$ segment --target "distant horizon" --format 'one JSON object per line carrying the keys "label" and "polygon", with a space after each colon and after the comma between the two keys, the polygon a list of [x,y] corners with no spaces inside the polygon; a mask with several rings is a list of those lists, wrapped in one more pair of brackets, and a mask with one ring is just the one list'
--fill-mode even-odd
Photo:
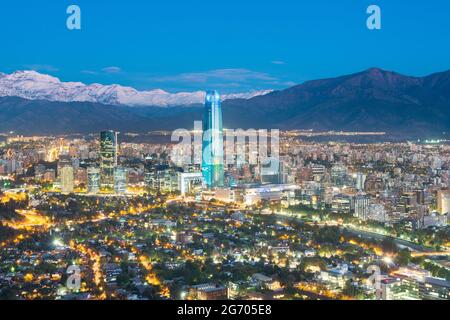
{"label": "distant horizon", "polygon": [[[59,77],[50,71],[46,72],[33,69],[19,69],[8,73],[0,70],[0,74],[11,75],[18,72],[35,72],[41,75],[47,75],[58,79],[63,83],[77,82],[87,86],[93,85],[112,86],[118,86],[132,88],[140,92],[162,90],[169,94],[202,92],[206,93],[207,91],[216,90],[222,95],[235,94],[242,94],[261,91],[266,91],[257,89],[245,91],[223,92],[214,88],[208,88],[190,91],[173,91],[167,90],[157,87],[139,90],[136,88],[119,83],[114,83],[108,84],[96,82],[84,82],[75,80],[67,81]],[[366,72],[373,69],[399,74],[403,76],[417,78],[422,78],[436,74],[448,72],[450,71],[450,67],[442,70],[433,71],[423,75],[407,74],[377,66],[373,66],[365,69],[348,73],[332,76],[326,76],[319,78],[311,79],[307,79],[302,82],[293,84],[289,86],[277,89],[267,89],[265,90],[280,91],[312,81],[332,79],[356,74]]]}

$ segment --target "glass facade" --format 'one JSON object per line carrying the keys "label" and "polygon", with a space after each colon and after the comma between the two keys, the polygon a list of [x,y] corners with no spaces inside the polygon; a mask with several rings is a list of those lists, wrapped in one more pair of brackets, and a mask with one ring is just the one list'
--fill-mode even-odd
{"label": "glass facade", "polygon": [[93,194],[97,194],[100,190],[100,170],[97,168],[89,168],[87,169],[88,187],[88,193]]}
{"label": "glass facade", "polygon": [[126,193],[127,187],[127,170],[124,168],[116,168],[114,172],[114,189],[116,193],[121,194]]}
{"label": "glass facade", "polygon": [[270,163],[266,165],[261,165],[261,183],[264,184],[278,184],[282,183],[281,179],[280,170],[280,161],[277,159],[270,159]]}
{"label": "glass facade", "polygon": [[100,133],[100,150],[101,166],[100,164],[101,172],[100,182],[101,184],[101,189],[105,191],[112,191],[114,187],[114,169],[117,165],[118,150],[117,139],[117,133],[113,131],[104,131]]}
{"label": "glass facade", "polygon": [[205,185],[209,188],[222,187],[224,184],[224,172],[223,139],[222,114],[220,96],[217,91],[211,91],[206,94],[204,115],[203,124],[202,164],[202,173]]}

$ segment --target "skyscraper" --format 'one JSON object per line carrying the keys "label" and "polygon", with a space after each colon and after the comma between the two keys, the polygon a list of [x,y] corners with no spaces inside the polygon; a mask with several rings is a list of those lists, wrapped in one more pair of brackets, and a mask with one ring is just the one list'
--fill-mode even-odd
{"label": "skyscraper", "polygon": [[450,190],[439,190],[437,193],[437,211],[441,214],[445,214],[450,213]]}
{"label": "skyscraper", "polygon": [[95,194],[99,192],[100,188],[100,170],[97,168],[92,167],[87,169],[88,190],[88,193],[93,194]]}
{"label": "skyscraper", "polygon": [[362,193],[358,193],[355,198],[354,201],[354,216],[364,221],[366,221],[369,213],[370,199],[366,194]]}
{"label": "skyscraper", "polygon": [[224,167],[223,144],[222,114],[220,96],[217,91],[211,91],[206,94],[204,115],[203,124],[202,164],[202,173],[205,184],[209,188],[222,187],[224,183]]}
{"label": "skyscraper", "polygon": [[331,178],[333,185],[337,187],[341,187],[345,185],[346,181],[347,172],[347,168],[343,165],[339,163],[334,165],[333,165],[331,169]]}
{"label": "skyscraper", "polygon": [[70,193],[74,191],[74,176],[73,167],[68,165],[67,165],[61,168],[61,192],[64,193]]}
{"label": "skyscraper", "polygon": [[61,155],[57,164],[57,175],[59,179],[61,179],[62,173],[62,168],[68,166],[72,166],[72,159],[67,155]]}
{"label": "skyscraper", "polygon": [[358,172],[356,175],[356,187],[357,191],[363,191],[364,189],[364,188],[366,177],[363,173]]}
{"label": "skyscraper", "polygon": [[114,175],[114,189],[117,194],[121,194],[126,193],[127,187],[127,171],[125,168],[121,168],[117,167],[119,168],[115,168]]}
{"label": "skyscraper", "polygon": [[100,179],[101,189],[105,191],[113,191],[114,187],[114,169],[117,165],[118,149],[118,141],[117,137],[118,133],[113,131],[104,131],[100,133],[100,154],[101,162],[100,166],[101,172]]}

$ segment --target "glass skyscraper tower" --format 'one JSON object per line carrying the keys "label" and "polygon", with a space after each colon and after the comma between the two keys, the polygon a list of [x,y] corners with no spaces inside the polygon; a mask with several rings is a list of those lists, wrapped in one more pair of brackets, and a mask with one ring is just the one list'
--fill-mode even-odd
{"label": "glass skyscraper tower", "polygon": [[206,94],[204,115],[203,124],[202,162],[202,173],[205,184],[209,188],[222,187],[224,184],[224,161],[223,138],[222,115],[220,96],[217,91],[211,91]]}
{"label": "glass skyscraper tower", "polygon": [[111,131],[104,131],[100,133],[100,155],[101,159],[100,170],[101,168],[100,179],[101,189],[105,191],[114,191],[114,170],[117,165],[118,149],[117,132]]}

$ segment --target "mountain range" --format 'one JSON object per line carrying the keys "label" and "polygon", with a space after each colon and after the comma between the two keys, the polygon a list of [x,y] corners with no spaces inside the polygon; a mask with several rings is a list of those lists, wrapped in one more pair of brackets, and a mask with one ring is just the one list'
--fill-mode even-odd
{"label": "mountain range", "polygon": [[[438,134],[445,132],[450,132],[450,71],[437,73],[424,77],[412,77],[376,68],[361,72],[336,78],[308,81],[303,84],[245,101],[241,100],[229,101],[224,102],[225,118],[233,119],[232,127],[245,126],[250,123],[256,127],[269,127],[289,129],[339,130],[352,131],[384,131],[390,133],[406,134],[410,136],[420,136]],[[231,117],[239,110],[247,110],[238,117]]]}
{"label": "mountain range", "polygon": [[[93,84],[89,85],[79,82],[62,82],[57,78],[49,75],[41,74],[35,71],[18,71],[11,74],[0,73],[0,97],[9,97],[13,96],[31,100],[43,100],[61,102],[91,102],[112,105],[139,106],[155,106],[164,107],[190,105],[203,102],[205,98],[205,94],[203,91],[191,92],[169,93],[163,90],[159,89],[148,91],[139,91],[133,88],[117,85],[109,85]],[[231,94],[222,96],[224,100],[240,98],[247,99],[260,95],[268,94],[272,90],[263,90],[244,93]]]}
{"label": "mountain range", "polygon": [[[366,131],[382,131],[407,137],[422,137],[450,132],[450,70],[423,77],[406,76],[395,72],[374,68],[361,72],[334,78],[309,81],[284,90],[243,95],[225,96],[223,107],[224,128],[261,128]],[[146,132],[154,130],[172,130],[176,128],[192,128],[194,120],[202,120],[202,104],[204,93],[185,94],[184,98],[155,100],[141,98],[153,90],[143,94],[133,89],[119,86],[85,85],[77,83],[62,83],[56,78],[29,72],[14,73],[15,85],[11,85],[10,75],[0,75],[0,132],[13,131],[25,134],[49,134],[94,132],[104,129],[113,129],[132,132]],[[30,83],[29,77],[46,80]],[[169,96],[174,94],[164,93]]]}

